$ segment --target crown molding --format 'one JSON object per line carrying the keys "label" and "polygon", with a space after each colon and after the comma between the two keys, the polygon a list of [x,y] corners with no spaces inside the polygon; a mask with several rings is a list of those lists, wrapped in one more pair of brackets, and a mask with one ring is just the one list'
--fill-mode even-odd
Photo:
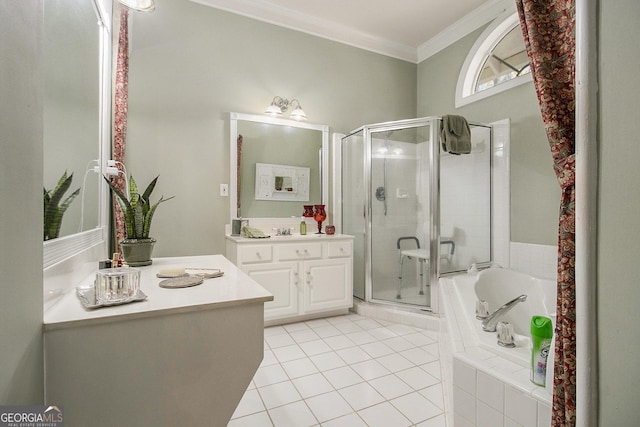
{"label": "crown molding", "polygon": [[417,52],[417,62],[420,63],[451,45],[479,28],[495,19],[506,11],[516,11],[514,0],[492,0],[485,3],[460,19],[435,36],[418,47]]}
{"label": "crown molding", "polygon": [[417,48],[353,29],[347,26],[301,13],[270,3],[254,0],[189,0],[195,3],[223,10],[268,23],[298,31],[394,58],[414,63],[419,63],[449,46],[492,20],[509,8],[515,8],[512,0],[492,0],[488,1],[447,28]]}
{"label": "crown molding", "polygon": [[417,53],[415,47],[395,42],[336,23],[332,21],[314,17],[272,4],[254,0],[189,0],[195,3],[216,8],[265,22],[305,33],[355,47],[417,64]]}

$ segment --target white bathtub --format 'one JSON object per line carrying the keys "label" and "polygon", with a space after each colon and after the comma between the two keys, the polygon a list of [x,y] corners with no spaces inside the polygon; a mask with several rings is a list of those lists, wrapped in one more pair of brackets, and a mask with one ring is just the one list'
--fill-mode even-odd
{"label": "white bathtub", "polygon": [[[551,414],[552,375],[553,357],[551,352],[548,363],[547,387],[540,387],[530,382],[530,351],[529,326],[532,315],[543,315],[551,318],[555,323],[555,293],[556,286],[554,281],[537,278],[511,270],[493,268],[477,274],[464,274],[443,278],[440,283],[443,308],[447,331],[451,341],[453,386],[453,400],[455,425],[508,425],[509,420],[528,426],[549,426]],[[475,318],[475,304],[478,299],[487,300],[490,314],[503,304],[523,294],[527,295],[527,300],[516,305],[503,319],[513,324],[516,335],[516,348],[505,348],[497,345],[496,332],[484,332],[481,327],[482,321]]]}

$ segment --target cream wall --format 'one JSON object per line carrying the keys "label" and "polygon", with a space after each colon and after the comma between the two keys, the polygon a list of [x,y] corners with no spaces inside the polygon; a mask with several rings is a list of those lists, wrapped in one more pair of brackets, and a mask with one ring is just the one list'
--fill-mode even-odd
{"label": "cream wall", "polygon": [[599,98],[599,186],[597,271],[598,275],[598,329],[600,400],[600,426],[636,426],[640,417],[638,395],[640,388],[640,365],[637,360],[640,347],[640,249],[640,170],[637,165],[640,158],[640,138],[638,130],[638,100],[640,96],[640,85],[637,74],[640,64],[638,53],[640,38],[638,27],[640,20],[640,3],[635,0],[623,0],[615,2],[599,2]]}
{"label": "cream wall", "polygon": [[42,2],[25,2],[1,1],[0,6],[0,200],[0,286],[0,405],[17,404],[43,404],[42,313],[43,309],[42,246],[43,125],[42,54]]}
{"label": "cream wall", "polygon": [[229,131],[225,113],[230,111],[261,114],[275,95],[299,99],[311,123],[330,124],[332,132],[347,132],[363,124],[415,117],[416,95],[416,65],[182,0],[160,1],[154,14],[134,14],[129,89],[129,116],[127,166],[138,182],[145,182],[160,173],[156,195],[178,196],[157,209],[151,232],[158,240],[153,256],[224,253],[224,224],[229,221],[229,198],[219,196],[219,184],[229,182]]}
{"label": "cream wall", "polygon": [[511,118],[511,241],[537,244],[556,245],[560,190],[553,171],[552,161],[534,88],[532,82],[456,109],[454,101],[456,85],[460,70],[469,51],[484,29],[479,29],[418,65],[418,116],[450,114],[462,115],[475,122],[488,123],[507,118]]}

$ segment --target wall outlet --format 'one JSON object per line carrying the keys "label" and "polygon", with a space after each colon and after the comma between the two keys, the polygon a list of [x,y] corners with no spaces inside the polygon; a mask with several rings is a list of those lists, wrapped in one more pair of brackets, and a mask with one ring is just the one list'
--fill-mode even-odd
{"label": "wall outlet", "polygon": [[229,196],[229,189],[228,184],[220,184],[220,196],[226,197]]}

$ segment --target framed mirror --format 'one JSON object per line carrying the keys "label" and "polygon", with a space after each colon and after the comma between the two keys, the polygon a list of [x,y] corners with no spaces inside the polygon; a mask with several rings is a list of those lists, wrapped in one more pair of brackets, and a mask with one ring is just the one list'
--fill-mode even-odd
{"label": "framed mirror", "polygon": [[44,242],[44,268],[70,257],[106,240],[107,194],[102,178],[103,159],[108,158],[110,110],[110,15],[102,0],[51,0],[44,3],[43,65],[44,83],[43,115],[44,119],[43,132],[44,153],[43,186],[47,191],[53,189],[63,174],[73,175],[70,189],[62,196],[63,201],[78,188],[77,196],[73,198],[63,216],[58,236]]}
{"label": "framed mirror", "polygon": [[285,218],[302,215],[304,205],[328,203],[328,126],[258,115],[230,113],[230,218]]}

